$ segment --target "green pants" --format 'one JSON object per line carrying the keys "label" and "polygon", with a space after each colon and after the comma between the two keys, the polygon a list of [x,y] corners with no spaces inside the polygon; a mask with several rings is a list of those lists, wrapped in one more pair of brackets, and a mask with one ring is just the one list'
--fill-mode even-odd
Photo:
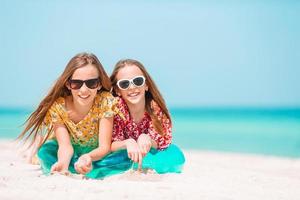
{"label": "green pants", "polygon": [[[185,158],[183,152],[176,145],[172,144],[169,147],[163,150],[157,150],[153,148],[152,147],[150,151],[149,152],[144,158],[142,162],[142,168],[145,169],[145,168],[154,169],[157,173],[161,174],[166,173],[181,173],[185,162]],[[135,162],[133,167],[135,170],[138,166],[137,162],[136,164]]]}
{"label": "green pants", "polygon": [[[159,151],[155,149],[151,148],[149,152],[144,158],[142,164],[142,169],[154,169],[157,173],[161,174],[166,173],[181,173],[185,162],[185,158],[181,150],[176,146],[176,145],[172,144],[164,150]],[[122,173],[133,167],[136,170],[138,166],[137,163],[133,163],[128,157],[127,150],[121,150],[109,154],[102,159],[92,163],[93,167],[92,171],[85,175],[88,177],[96,179],[103,178],[108,176]],[[58,144],[56,140],[49,140],[39,149],[38,153],[38,157],[40,161],[42,169],[45,174],[49,174],[52,165],[57,162],[57,158]],[[74,146],[74,153],[71,159],[69,167],[69,171],[73,173],[77,173],[74,167],[75,163],[81,155],[90,151],[92,149],[85,149]]]}
{"label": "green pants", "polygon": [[[87,177],[96,179],[100,179],[108,176],[122,173],[126,171],[132,167],[132,161],[128,158],[126,150],[122,150],[109,154],[102,159],[97,161],[92,162],[93,169],[88,173],[86,175]],[[56,140],[50,140],[41,146],[38,152],[38,157],[44,174],[49,174],[51,169],[52,165],[57,162],[58,158],[57,157],[58,148],[58,144]],[[78,160],[81,155],[92,150],[90,149],[85,149],[81,147],[80,150],[77,146],[73,146],[74,150],[74,153],[71,159],[69,166],[69,171],[73,173],[77,173],[74,167],[75,162]]]}

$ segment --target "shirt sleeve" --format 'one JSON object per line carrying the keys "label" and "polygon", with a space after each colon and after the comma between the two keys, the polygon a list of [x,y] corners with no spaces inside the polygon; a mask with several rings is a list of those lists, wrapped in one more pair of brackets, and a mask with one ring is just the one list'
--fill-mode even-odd
{"label": "shirt sleeve", "polygon": [[116,99],[117,102],[115,107],[116,113],[114,117],[113,132],[112,137],[112,141],[122,141],[126,139],[127,139],[125,135],[125,131],[124,130],[126,125],[125,120],[125,115],[126,113],[125,108],[121,101],[121,99],[117,98]]}
{"label": "shirt sleeve", "polygon": [[64,123],[61,115],[62,115],[59,108],[59,104],[56,102],[55,101],[48,111],[44,119],[44,126],[48,128],[53,127],[55,125],[63,125]]}
{"label": "shirt sleeve", "polygon": [[114,119],[113,128],[112,139],[113,143],[115,141],[122,141],[126,139],[124,133],[124,124],[120,116],[119,115],[115,115]]}
{"label": "shirt sleeve", "polygon": [[116,101],[115,97],[113,97],[110,93],[106,92],[103,94],[103,98],[101,102],[99,103],[102,105],[100,105],[102,112],[100,112],[100,118],[106,118],[113,117],[118,111],[116,105],[117,101]]}
{"label": "shirt sleeve", "polygon": [[164,134],[163,136],[156,131],[152,122],[153,121],[150,121],[149,130],[149,135],[157,144],[157,149],[161,150],[166,148],[171,144],[172,138],[172,125],[170,119],[168,119],[168,118],[157,105],[155,105],[154,110],[155,115],[157,116],[158,120],[162,122],[162,123]]}

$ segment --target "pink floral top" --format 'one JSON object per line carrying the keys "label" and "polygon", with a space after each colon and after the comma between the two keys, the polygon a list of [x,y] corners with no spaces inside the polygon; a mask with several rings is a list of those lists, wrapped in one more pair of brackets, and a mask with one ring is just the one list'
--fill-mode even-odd
{"label": "pink floral top", "polygon": [[172,138],[171,130],[172,128],[171,122],[158,106],[155,102],[153,107],[157,116],[159,120],[163,122],[163,128],[165,135],[163,136],[158,133],[155,129],[152,122],[150,115],[146,112],[144,113],[144,117],[139,123],[135,123],[131,117],[129,111],[128,106],[122,98],[118,98],[118,102],[116,106],[119,110],[119,114],[115,115],[114,117],[113,138],[112,136],[113,141],[122,141],[126,139],[131,138],[137,140],[140,135],[144,133],[148,135],[156,142],[158,146],[157,148],[160,150],[167,148],[170,145]]}

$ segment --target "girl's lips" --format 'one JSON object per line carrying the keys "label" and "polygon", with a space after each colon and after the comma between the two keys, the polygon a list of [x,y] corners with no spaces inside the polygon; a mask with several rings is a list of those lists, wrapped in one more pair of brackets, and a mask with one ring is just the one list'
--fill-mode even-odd
{"label": "girl's lips", "polygon": [[131,97],[135,97],[139,95],[139,92],[132,92],[134,93],[129,93],[128,96]]}
{"label": "girl's lips", "polygon": [[86,96],[81,95],[77,95],[82,99],[86,99],[90,97],[90,95],[84,95]]}

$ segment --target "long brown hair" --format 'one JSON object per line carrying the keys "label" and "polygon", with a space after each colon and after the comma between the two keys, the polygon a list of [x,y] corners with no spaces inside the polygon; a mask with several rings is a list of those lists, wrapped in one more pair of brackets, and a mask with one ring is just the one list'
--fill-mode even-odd
{"label": "long brown hair", "polygon": [[[48,111],[57,98],[61,97],[65,97],[71,95],[70,90],[66,87],[66,83],[77,69],[85,66],[89,64],[93,65],[97,68],[99,73],[100,83],[102,86],[98,93],[102,91],[111,91],[111,84],[110,80],[98,58],[94,54],[90,53],[81,53],[74,56],[68,63],[63,72],[59,77],[50,91],[46,96],[40,103],[38,107],[29,117],[26,121],[26,125],[24,129],[18,137],[17,139],[24,139],[26,142],[30,137],[32,140],[30,146],[33,144],[38,134],[42,134],[43,124],[44,119]],[[52,131],[53,127],[51,127],[46,133],[43,140],[41,144],[49,137],[49,133]]]}
{"label": "long brown hair", "polygon": [[162,111],[167,117],[171,122],[171,117],[164,100],[156,85],[150,75],[146,70],[142,63],[136,60],[132,59],[125,59],[118,62],[117,62],[111,76],[110,75],[111,82],[113,86],[113,92],[112,92],[114,96],[117,96],[116,91],[117,87],[116,85],[117,81],[118,81],[116,77],[119,71],[126,66],[133,65],[138,67],[143,73],[146,79],[146,83],[148,87],[148,91],[146,91],[145,96],[145,105],[147,113],[149,114],[153,122],[154,127],[159,134],[164,135],[162,120],[161,122],[154,113],[154,109],[151,105],[152,101],[153,101],[158,104]]}

